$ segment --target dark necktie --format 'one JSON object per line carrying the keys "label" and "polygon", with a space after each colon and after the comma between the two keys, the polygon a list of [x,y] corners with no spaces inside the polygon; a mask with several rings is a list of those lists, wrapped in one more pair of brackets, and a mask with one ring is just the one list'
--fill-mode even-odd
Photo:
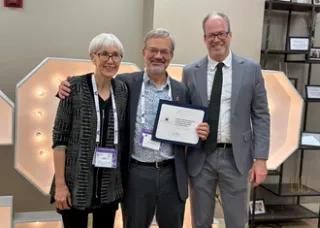
{"label": "dark necktie", "polygon": [[210,101],[208,108],[208,119],[207,121],[210,128],[210,133],[206,141],[205,140],[204,148],[208,155],[212,154],[215,151],[217,143],[217,138],[219,121],[220,107],[221,96],[223,77],[222,69],[224,65],[224,63],[220,62],[216,67],[217,69],[214,78],[214,82],[213,82],[211,94]]}

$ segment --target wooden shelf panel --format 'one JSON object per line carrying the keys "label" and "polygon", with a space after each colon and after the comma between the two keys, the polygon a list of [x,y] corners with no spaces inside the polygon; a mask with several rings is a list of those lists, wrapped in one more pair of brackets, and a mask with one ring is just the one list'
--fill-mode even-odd
{"label": "wooden shelf panel", "polygon": [[311,188],[310,188],[307,186],[302,184],[299,190],[299,184],[297,183],[292,183],[294,184],[287,183],[283,183],[281,187],[281,192],[279,192],[279,184],[261,184],[261,187],[271,192],[276,195],[281,196],[286,196],[290,197],[295,196],[320,196],[320,192]]}

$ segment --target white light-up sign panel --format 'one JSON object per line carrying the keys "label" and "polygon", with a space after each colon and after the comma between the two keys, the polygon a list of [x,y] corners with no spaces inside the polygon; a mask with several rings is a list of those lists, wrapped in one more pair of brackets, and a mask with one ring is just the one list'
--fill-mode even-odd
{"label": "white light-up sign panel", "polygon": [[0,124],[1,128],[0,133],[0,145],[11,145],[13,142],[13,122],[14,116],[13,118],[14,109],[14,105],[12,101],[1,91],[0,92]]}
{"label": "white light-up sign panel", "polygon": [[[53,163],[52,142],[52,130],[54,121],[56,114],[59,99],[55,97],[58,89],[58,85],[69,76],[77,76],[92,72],[94,71],[94,66],[89,60],[73,59],[47,58],[42,62],[16,86],[16,129],[15,158],[15,167],[20,173],[43,193],[48,195],[51,184],[54,171]],[[139,69],[135,64],[122,62],[118,73],[126,73],[139,71]]]}

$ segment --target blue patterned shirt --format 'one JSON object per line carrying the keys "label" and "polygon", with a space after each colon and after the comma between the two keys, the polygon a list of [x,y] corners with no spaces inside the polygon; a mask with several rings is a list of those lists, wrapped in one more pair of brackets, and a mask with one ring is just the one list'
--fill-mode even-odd
{"label": "blue patterned shirt", "polygon": [[148,130],[153,130],[155,120],[158,107],[159,99],[172,100],[170,96],[172,95],[168,96],[170,85],[170,79],[168,75],[166,82],[163,86],[157,88],[156,86],[150,79],[145,71],[143,78],[143,83],[145,83],[145,117],[145,122],[143,125],[141,119],[142,109],[141,100],[141,96],[140,96],[137,110],[134,141],[134,150],[132,156],[132,158],[142,162],[153,162],[166,160],[174,157],[172,148],[171,144],[166,143],[162,143],[159,151],[141,147],[141,135],[143,129]]}

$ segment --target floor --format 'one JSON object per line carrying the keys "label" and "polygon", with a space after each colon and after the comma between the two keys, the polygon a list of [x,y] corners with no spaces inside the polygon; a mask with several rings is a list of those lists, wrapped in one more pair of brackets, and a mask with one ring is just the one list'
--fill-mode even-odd
{"label": "floor", "polygon": [[[316,228],[317,226],[317,220],[315,219],[306,219],[308,220],[303,220],[299,221],[284,223],[281,224],[281,227],[286,228]],[[213,223],[212,228],[225,228],[222,209],[221,208],[218,202],[217,201],[215,216],[219,223],[220,224],[214,224]],[[189,207],[189,201],[187,201],[185,217],[185,221],[184,228],[192,228],[191,225],[191,219]],[[115,228],[122,228],[122,223],[121,210],[118,210],[116,217],[115,226]],[[274,226],[266,226],[260,225],[255,227],[260,228],[265,228],[276,227]],[[149,228],[158,228],[158,226],[157,225],[153,225]],[[90,217],[89,223],[90,225],[87,227],[91,228],[91,218]]]}

